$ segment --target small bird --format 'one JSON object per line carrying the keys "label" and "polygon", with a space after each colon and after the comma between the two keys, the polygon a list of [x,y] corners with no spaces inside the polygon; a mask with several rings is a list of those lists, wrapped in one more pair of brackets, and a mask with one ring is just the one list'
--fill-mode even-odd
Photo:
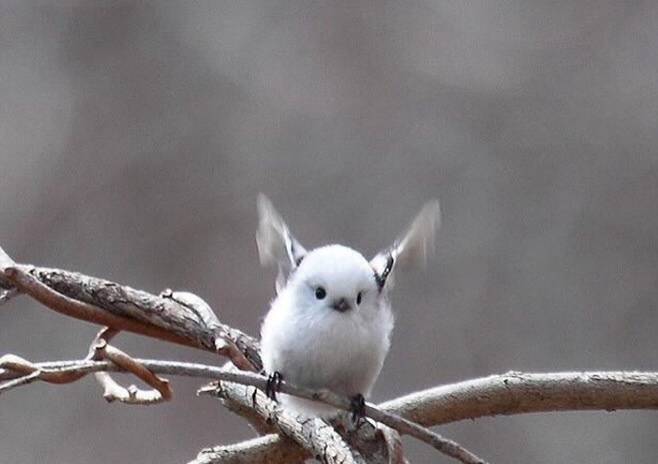
{"label": "small bird", "polygon": [[[327,389],[352,399],[353,419],[363,415],[364,402],[377,379],[390,346],[390,335],[395,322],[387,293],[393,282],[393,271],[400,266],[424,264],[434,247],[434,234],[440,222],[439,202],[435,200],[425,205],[402,237],[369,261],[358,251],[343,245],[331,244],[308,251],[296,240],[267,197],[260,193],[258,200],[259,224],[256,238],[261,264],[277,266],[276,295],[261,327],[261,352],[264,370],[270,377],[272,386],[269,395],[274,398],[275,384],[283,379],[297,385],[313,389]],[[281,394],[279,399],[285,408],[312,417],[327,417],[335,414],[337,410],[321,403]]]}

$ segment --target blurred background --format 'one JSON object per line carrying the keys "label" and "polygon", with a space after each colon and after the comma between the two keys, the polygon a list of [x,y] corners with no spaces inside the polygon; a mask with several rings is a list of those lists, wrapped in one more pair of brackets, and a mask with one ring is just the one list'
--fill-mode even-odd
{"label": "blurred background", "polygon": [[[391,242],[428,198],[439,197],[444,213],[435,256],[427,270],[399,276],[393,298],[398,314],[392,349],[374,393],[376,402],[426,387],[510,370],[547,371],[622,369],[657,370],[658,281],[658,2],[646,1],[580,0],[394,1],[250,1],[246,2],[10,1],[0,4],[0,243],[16,260],[86,272],[156,292],[168,287],[193,291],[207,300],[226,322],[256,335],[273,292],[274,271],[259,267],[254,239],[257,192],[267,192],[305,246],[341,241],[370,255]],[[40,384],[12,391],[0,399],[0,463],[181,463],[193,458],[201,448],[253,437],[247,426],[210,399],[193,396],[200,382],[174,378],[175,401],[150,408],[106,404],[92,379],[61,387]],[[438,428],[492,462],[654,463],[658,460],[656,412],[592,412],[548,414],[482,419]],[[96,327],[60,316],[28,299],[17,299],[0,310],[0,353],[14,353],[35,361],[83,357]],[[126,334],[116,344],[136,356],[220,363],[208,354]],[[411,462],[451,462],[421,444],[404,440]]]}

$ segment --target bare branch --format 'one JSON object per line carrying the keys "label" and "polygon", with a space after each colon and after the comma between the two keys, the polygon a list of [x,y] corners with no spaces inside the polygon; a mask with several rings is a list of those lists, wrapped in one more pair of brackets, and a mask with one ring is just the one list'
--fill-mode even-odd
{"label": "bare branch", "polygon": [[[266,397],[260,390],[251,390],[242,385],[231,385],[220,381],[213,394],[221,399],[229,398],[233,402],[239,403],[244,407],[251,407],[255,412],[284,436],[301,446],[309,455],[327,464],[336,464],[340,463],[351,464],[365,464],[365,460],[355,451],[350,448],[331,425],[319,418],[311,418],[299,417],[291,414]],[[265,385],[261,383],[260,388],[264,389]],[[264,376],[259,376],[267,382]]]}
{"label": "bare branch", "polygon": [[284,463],[290,464],[301,463],[308,457],[308,453],[301,448],[292,444],[290,440],[279,435],[272,434],[243,442],[233,445],[215,447],[202,450],[194,460],[187,464],[261,464]]}
{"label": "bare branch", "polygon": [[638,409],[658,409],[658,373],[650,372],[618,372],[523,373],[511,372],[428,389],[380,404],[383,410],[396,413],[424,426],[432,426],[487,416],[556,411]]}
{"label": "bare branch", "polygon": [[184,337],[170,332],[165,329],[127,317],[114,314],[85,302],[71,298],[48,287],[30,273],[32,268],[16,264],[16,267],[4,268],[4,274],[16,287],[21,292],[29,295],[46,306],[65,315],[90,322],[136,333],[197,348],[198,344]]}
{"label": "bare branch", "polygon": [[[210,395],[219,400],[223,406],[230,411],[246,420],[255,431],[260,435],[276,433],[276,430],[271,423],[254,409],[252,401],[253,390],[249,391],[246,386],[236,383],[215,381],[197,390],[197,396],[206,395]],[[229,366],[225,364],[222,369],[226,370]],[[217,393],[221,391],[221,396]]]}
{"label": "bare branch", "polygon": [[109,281],[68,271],[16,264],[0,247],[0,304],[19,292],[29,295],[46,306],[65,315],[97,324],[214,352],[230,358],[240,369],[258,371],[262,368],[256,340],[240,331],[221,323],[208,304],[195,295],[185,292],[166,291],[161,297]]}
{"label": "bare branch", "polygon": [[[31,380],[25,379],[23,383],[15,383],[9,382],[0,386],[0,393],[9,389],[28,384],[38,380],[56,384],[71,383],[83,377],[89,373],[82,370],[80,365],[85,361],[69,361],[63,362],[59,365],[54,362],[55,368],[44,367],[44,363],[35,364],[11,353],[0,357],[0,380],[14,380],[20,377],[25,376]],[[73,367],[68,370],[61,369],[63,367]],[[38,375],[34,376],[35,371]]]}
{"label": "bare branch", "polygon": [[[43,380],[41,379],[42,371],[36,370],[22,377],[18,377],[3,384],[0,384],[0,394],[13,388],[30,384],[39,380]],[[2,360],[0,357],[0,363]]]}
{"label": "bare branch", "polygon": [[126,371],[131,373],[153,388],[152,390],[143,390],[134,385],[125,388],[113,379],[108,372],[97,372],[93,375],[104,389],[103,397],[109,402],[118,401],[128,404],[137,405],[150,405],[170,400],[173,393],[168,381],[159,377],[124,352],[115,347],[109,345],[109,341],[120,332],[115,329],[104,327],[97,335],[91,345],[87,359],[96,360],[108,359]]}

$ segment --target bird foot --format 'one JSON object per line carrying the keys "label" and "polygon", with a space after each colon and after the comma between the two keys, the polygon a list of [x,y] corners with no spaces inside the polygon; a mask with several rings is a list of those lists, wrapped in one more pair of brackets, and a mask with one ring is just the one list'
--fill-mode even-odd
{"label": "bird foot", "polygon": [[265,390],[265,393],[267,397],[276,402],[276,394],[280,391],[281,383],[283,378],[280,372],[276,371],[273,374],[269,375]]}
{"label": "bird foot", "polygon": [[362,394],[358,394],[351,398],[350,409],[352,422],[357,425],[365,418],[366,414],[366,405],[364,396]]}

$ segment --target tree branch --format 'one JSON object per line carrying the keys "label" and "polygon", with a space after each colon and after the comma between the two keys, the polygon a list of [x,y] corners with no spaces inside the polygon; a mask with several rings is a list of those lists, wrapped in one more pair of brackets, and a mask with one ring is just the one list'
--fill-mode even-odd
{"label": "tree branch", "polygon": [[[270,400],[259,390],[251,391],[243,383],[231,385],[227,382],[220,382],[214,394],[220,398],[230,395],[231,401],[240,401],[243,407],[251,406],[255,412],[282,435],[295,442],[308,452],[309,457],[313,457],[327,464],[365,464],[365,460],[356,449],[351,449],[345,441],[330,424],[319,418],[309,418],[297,416],[278,406],[278,404]],[[228,392],[225,387],[229,387]]]}
{"label": "tree branch", "polygon": [[16,264],[0,246],[0,283],[2,290],[0,296],[4,301],[19,292],[27,294],[46,306],[65,315],[96,324],[218,353],[231,359],[235,365],[244,370],[260,371],[262,367],[258,342],[253,338],[236,329],[221,323],[209,306],[197,296],[184,292],[177,293],[167,290],[159,296],[106,280],[63,270]]}
{"label": "tree branch", "polygon": [[555,373],[526,373],[512,372],[437,387],[417,392],[380,404],[383,410],[396,413],[421,425],[433,426],[486,416],[561,411],[594,410],[613,411],[619,409],[658,409],[658,372],[577,372]]}
{"label": "tree branch", "polygon": [[96,335],[91,345],[86,359],[93,360],[107,359],[127,372],[132,374],[150,386],[152,390],[143,390],[134,385],[124,387],[114,380],[108,372],[94,372],[94,377],[103,388],[103,397],[109,402],[117,400],[127,404],[140,405],[151,405],[170,400],[173,393],[168,381],[159,377],[139,363],[130,356],[119,349],[109,344],[110,340],[119,333],[116,329],[105,327]]}
{"label": "tree branch", "polygon": [[245,441],[232,445],[215,447],[202,450],[196,458],[187,464],[261,464],[284,463],[291,464],[301,462],[308,457],[308,453],[301,448],[292,444],[290,440],[275,434],[271,434],[263,437]]}

